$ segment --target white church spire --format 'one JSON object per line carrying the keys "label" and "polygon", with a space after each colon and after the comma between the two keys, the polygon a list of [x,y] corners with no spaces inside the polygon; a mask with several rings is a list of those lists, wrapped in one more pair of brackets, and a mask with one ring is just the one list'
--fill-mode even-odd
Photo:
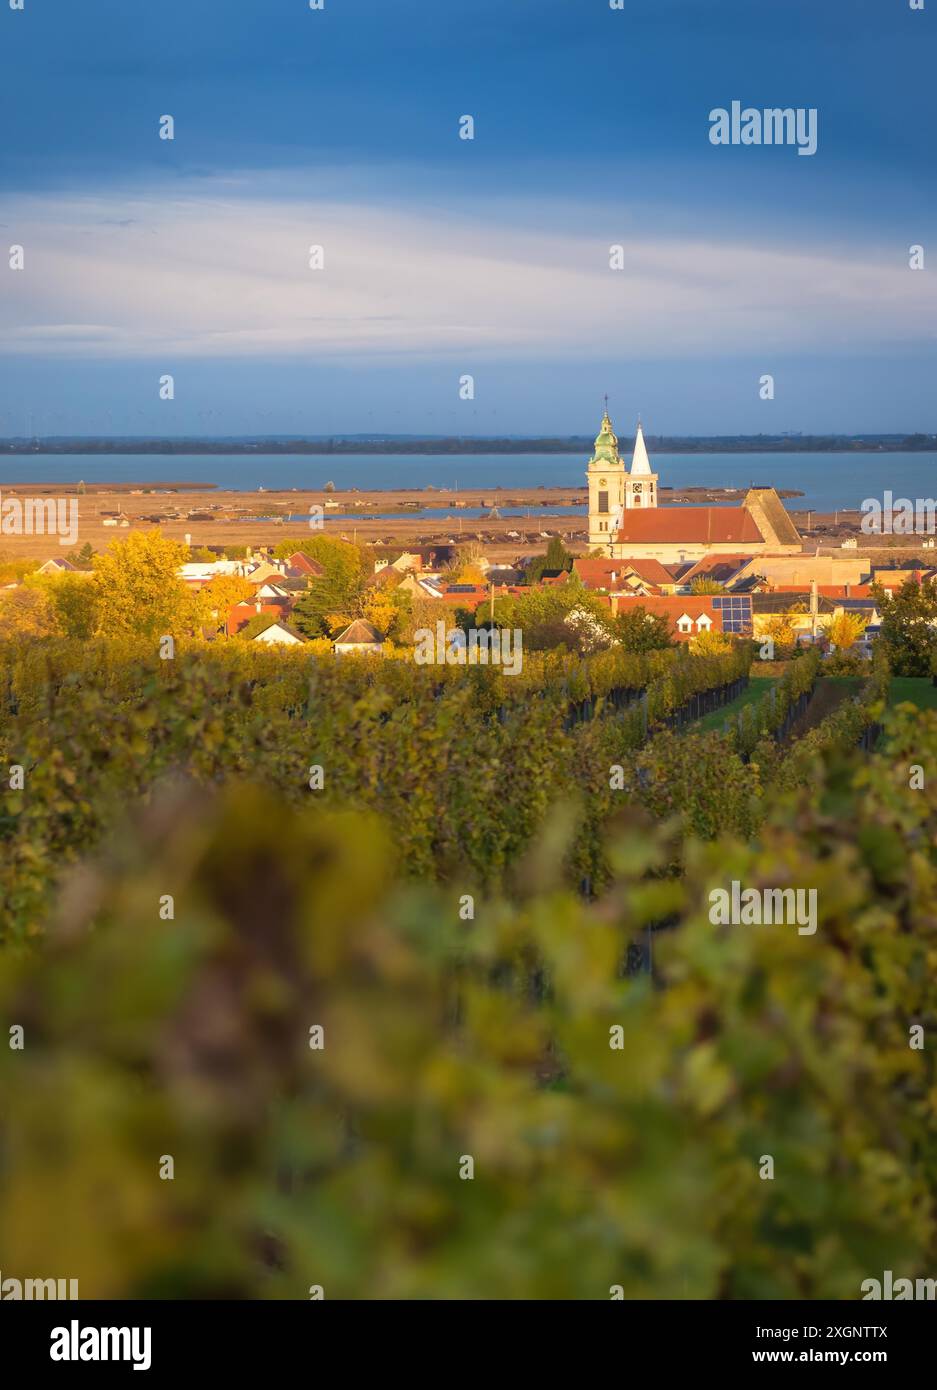
{"label": "white church spire", "polygon": [[652,470],[644,438],[642,426],[639,417],[631,468],[627,479],[625,501],[626,510],[641,508],[656,508],[658,504],[657,493],[658,475]]}
{"label": "white church spire", "polygon": [[652,473],[641,424],[639,419],[630,474],[647,476]]}

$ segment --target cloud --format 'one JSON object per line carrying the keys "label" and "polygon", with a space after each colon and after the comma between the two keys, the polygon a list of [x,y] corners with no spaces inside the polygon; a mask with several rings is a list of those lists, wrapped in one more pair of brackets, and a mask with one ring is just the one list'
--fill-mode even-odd
{"label": "cloud", "polygon": [[[820,351],[933,341],[934,295],[928,276],[910,271],[901,248],[830,250],[702,238],[669,238],[652,225],[624,240],[615,229],[641,224],[632,207],[625,224],[620,208],[483,205],[389,207],[387,202],[318,200],[313,195],[251,197],[249,175],[222,185],[207,179],[172,197],[164,192],[18,197],[6,205],[10,240],[26,247],[24,272],[0,271],[0,352],[37,356],[165,359],[167,366],[182,358],[444,358],[465,366],[489,357],[547,360],[575,355],[596,360],[799,350]],[[624,245],[624,270],[608,269],[611,243]],[[309,269],[309,247],[324,246],[324,270]]]}

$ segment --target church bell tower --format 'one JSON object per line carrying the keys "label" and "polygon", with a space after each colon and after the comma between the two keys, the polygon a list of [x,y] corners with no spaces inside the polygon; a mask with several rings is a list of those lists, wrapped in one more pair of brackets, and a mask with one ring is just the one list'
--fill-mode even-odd
{"label": "church bell tower", "polygon": [[658,504],[657,491],[659,476],[652,471],[647,452],[641,424],[639,419],[631,468],[627,481],[625,499],[626,509],[649,508],[656,508]]}
{"label": "church bell tower", "polygon": [[606,407],[599,434],[595,440],[594,453],[587,466],[587,476],[589,500],[589,517],[588,534],[590,547],[604,549],[610,545],[618,529],[626,502],[626,475],[624,463],[619,454],[618,441],[608,415],[606,398]]}

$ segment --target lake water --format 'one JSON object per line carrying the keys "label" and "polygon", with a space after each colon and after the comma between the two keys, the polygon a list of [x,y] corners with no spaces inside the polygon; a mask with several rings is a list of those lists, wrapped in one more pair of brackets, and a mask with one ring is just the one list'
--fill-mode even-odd
{"label": "lake water", "polygon": [[[482,488],[486,489],[546,486],[576,487],[584,485],[586,456],[529,454],[503,455],[203,455],[35,455],[0,456],[0,487],[16,482],[142,482],[177,481],[212,483],[221,488],[257,493],[257,488],[319,490],[330,480],[340,489],[355,487],[362,490]],[[864,498],[879,497],[889,488],[896,497],[921,498],[937,496],[937,453],[834,453],[655,454],[651,460],[664,486],[746,487],[751,483],[801,490],[805,496],[787,501],[792,510],[859,508]],[[469,517],[469,509],[454,513]]]}

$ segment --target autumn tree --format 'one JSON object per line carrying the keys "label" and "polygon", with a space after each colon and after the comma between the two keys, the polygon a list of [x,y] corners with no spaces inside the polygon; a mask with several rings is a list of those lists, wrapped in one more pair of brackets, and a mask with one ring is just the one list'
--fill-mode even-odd
{"label": "autumn tree", "polygon": [[360,615],[375,626],[385,638],[399,631],[402,607],[397,600],[397,590],[369,589],[362,600]]}
{"label": "autumn tree", "polygon": [[859,641],[866,626],[864,619],[860,615],[848,613],[844,611],[836,615],[827,628],[827,635],[831,644],[839,651],[847,652]]}
{"label": "autumn tree", "polygon": [[38,568],[39,562],[34,559],[19,559],[9,552],[0,552],[0,585],[5,585],[21,581]]}
{"label": "autumn tree", "polygon": [[254,597],[254,586],[242,576],[221,574],[216,576],[194,596],[200,620],[203,626],[218,629],[224,626],[226,616],[231,607]]}
{"label": "autumn tree", "polygon": [[188,558],[188,547],[166,537],[157,528],[144,532],[134,532],[124,540],[112,544],[107,551],[97,557],[92,581],[98,601],[98,630],[107,635],[124,634],[146,636],[191,630],[197,618],[192,599],[178,573],[180,567]]}
{"label": "autumn tree", "polygon": [[794,623],[794,615],[807,612],[806,607],[803,603],[796,603],[786,612],[772,614],[765,619],[761,627],[760,638],[772,642],[777,654],[781,655],[792,650],[797,644],[797,629]]}
{"label": "autumn tree", "polygon": [[93,636],[98,626],[99,594],[92,578],[86,576],[67,573],[49,580],[45,586],[57,629],[61,635],[85,640]]}
{"label": "autumn tree", "polygon": [[0,592],[0,633],[4,637],[30,638],[51,636],[57,633],[58,627],[48,592],[44,586],[20,585],[14,589]]}
{"label": "autumn tree", "polygon": [[442,618],[450,627],[448,607],[439,600],[431,598],[427,595],[415,594],[401,594],[399,602],[406,598],[407,602],[405,608],[402,607],[397,636],[397,640],[407,645],[415,642],[417,632],[429,630],[435,634],[437,622]]}
{"label": "autumn tree", "polygon": [[690,649],[694,654],[706,656],[721,655],[730,650],[732,646],[732,638],[724,632],[713,630],[701,632],[690,640]]}

